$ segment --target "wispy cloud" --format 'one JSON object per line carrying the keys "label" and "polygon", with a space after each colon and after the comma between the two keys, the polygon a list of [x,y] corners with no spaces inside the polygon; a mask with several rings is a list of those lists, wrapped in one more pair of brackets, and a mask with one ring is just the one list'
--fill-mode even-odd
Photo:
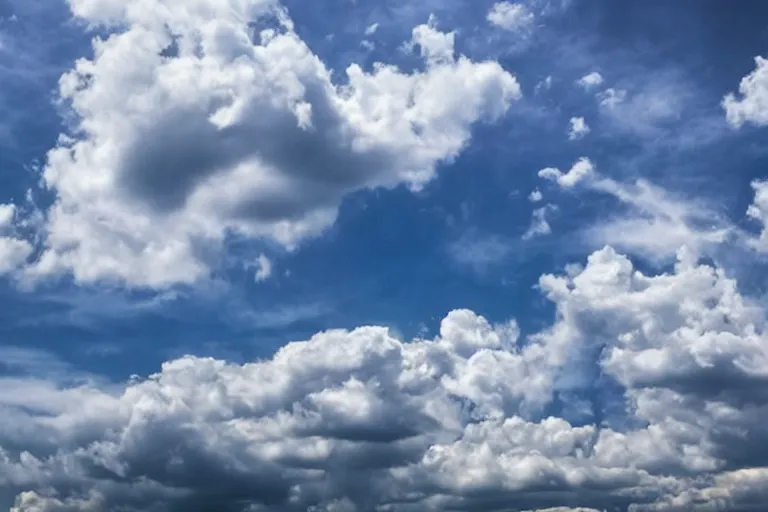
{"label": "wispy cloud", "polygon": [[481,233],[475,230],[471,230],[452,242],[448,247],[448,254],[451,260],[458,265],[467,267],[478,273],[483,273],[506,259],[514,248],[514,243],[498,235]]}

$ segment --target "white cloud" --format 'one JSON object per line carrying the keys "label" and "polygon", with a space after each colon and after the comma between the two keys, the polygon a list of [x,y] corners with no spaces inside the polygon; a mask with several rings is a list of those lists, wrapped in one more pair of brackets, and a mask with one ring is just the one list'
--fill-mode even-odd
{"label": "white cloud", "polygon": [[[518,82],[495,61],[475,62],[454,53],[453,34],[439,32],[432,23],[414,28],[412,40],[425,61],[424,70],[408,73],[381,63],[370,74],[355,64],[347,68],[344,87],[333,82],[329,71],[292,29],[291,21],[270,1],[196,0],[191,3],[151,0],[134,5],[118,0],[69,0],[75,16],[93,25],[120,26],[121,30],[94,42],[94,57],[77,60],[75,68],[60,79],[60,95],[72,106],[75,130],[49,153],[43,179],[58,199],[48,212],[43,255],[27,270],[30,278],[70,272],[80,284],[109,279],[132,286],[163,287],[207,277],[212,256],[229,232],[246,237],[269,237],[291,248],[309,236],[317,235],[334,222],[341,199],[348,192],[371,187],[392,187],[403,183],[416,190],[432,180],[438,163],[452,161],[468,143],[473,122],[500,118],[520,93]],[[258,19],[275,12],[283,28],[252,34],[246,21]]]}
{"label": "white cloud", "polygon": [[535,19],[535,15],[529,11],[527,7],[521,3],[513,3],[506,1],[494,3],[487,15],[487,20],[492,24],[505,30],[516,32],[522,32],[530,29]]}
{"label": "white cloud", "polygon": [[535,88],[535,92],[538,92],[542,90],[548,90],[551,88],[553,80],[552,76],[547,76],[547,77],[536,84]]}
{"label": "white cloud", "polygon": [[376,33],[379,27],[379,23],[374,23],[366,27],[366,28],[364,32],[366,36],[370,36]]}
{"label": "white cloud", "polygon": [[17,215],[17,209],[15,205],[11,204],[0,204],[0,277],[19,270],[33,253],[33,248],[29,242],[18,237],[15,229],[14,222]]}
{"label": "white cloud", "polygon": [[[609,247],[593,253],[582,268],[571,267],[565,275],[543,275],[538,287],[555,306],[555,323],[521,342],[515,321],[494,326],[469,310],[452,311],[441,323],[439,337],[401,342],[380,326],[328,331],[281,348],[271,359],[241,365],[208,358],[185,357],[165,363],[157,375],[115,387],[92,382],[71,386],[21,378],[0,377],[0,497],[17,492],[13,512],[200,509],[217,510],[449,510],[497,510],[499,502],[512,509],[563,511],[562,503],[581,504],[584,510],[633,506],[632,510],[703,511],[716,502],[723,509],[743,509],[764,496],[768,456],[762,449],[768,438],[762,426],[768,418],[768,344],[765,315],[722,270],[700,263],[684,249],[671,272],[648,276]],[[580,426],[544,414],[566,377],[580,371],[579,361],[598,350],[601,373],[622,391],[626,417],[622,427],[588,423]],[[582,374],[579,386],[599,385]]]}
{"label": "white cloud", "polygon": [[[684,246],[697,255],[714,256],[726,241],[743,246],[750,242],[744,234],[716,209],[704,201],[698,201],[680,194],[675,194],[644,180],[624,183],[603,176],[596,172],[594,165],[588,158],[580,158],[567,173],[552,167],[541,169],[538,173],[539,177],[556,183],[563,188],[572,188],[578,185],[585,190],[611,196],[618,201],[621,207],[608,215],[604,215],[594,224],[582,229],[579,236],[591,249],[605,245],[612,245],[620,250],[656,263],[664,263],[675,257],[679,248]],[[757,191],[755,202],[749,210],[749,215],[761,219],[762,211],[768,211],[768,201],[763,201],[760,183],[753,185]],[[762,239],[750,241],[754,246],[760,248]]]}
{"label": "white cloud", "polygon": [[627,95],[626,90],[620,89],[609,88],[597,94],[597,98],[600,106],[610,109],[625,101]]}
{"label": "white cloud", "polygon": [[733,126],[738,128],[747,122],[760,126],[768,125],[768,60],[758,55],[755,59],[755,69],[741,80],[739,86],[739,96],[731,92],[724,97],[722,104],[726,112],[727,121]]}
{"label": "white cloud", "polygon": [[645,153],[652,154],[661,147],[681,151],[708,145],[720,139],[727,131],[727,124],[722,116],[712,110],[707,96],[699,84],[677,69],[662,69],[647,74],[647,79],[627,82],[627,89],[608,88],[596,95],[603,122],[614,133],[645,139]]}
{"label": "white cloud", "polygon": [[14,219],[16,215],[16,209],[15,205],[11,204],[0,204],[0,230],[6,230],[12,227]]}
{"label": "white cloud", "polygon": [[260,254],[255,263],[256,270],[254,276],[255,282],[260,282],[264,281],[269,278],[272,274],[272,263],[264,254]]}
{"label": "white cloud", "polygon": [[594,174],[594,164],[587,158],[579,158],[574,164],[568,172],[564,173],[558,169],[550,167],[542,169],[538,172],[538,177],[556,182],[560,186],[564,188],[571,188]]}
{"label": "white cloud", "polygon": [[0,275],[4,275],[15,271],[19,269],[33,253],[33,248],[26,240],[10,237],[0,236]]}
{"label": "white cloud", "polygon": [[603,84],[604,80],[603,76],[599,72],[593,71],[584,76],[577,80],[578,85],[586,90],[590,90]]}
{"label": "white cloud", "polygon": [[591,130],[583,117],[572,117],[569,122],[569,130],[568,132],[569,140],[576,140],[580,139],[589,134]]}
{"label": "white cloud", "polygon": [[556,205],[548,204],[533,211],[531,224],[527,231],[523,235],[522,239],[527,240],[539,236],[546,235],[551,233],[551,227],[546,216],[557,210]]}
{"label": "white cloud", "polygon": [[530,201],[534,203],[539,202],[543,199],[543,195],[541,191],[537,188],[530,193],[529,198],[528,196],[529,200]]}
{"label": "white cloud", "polygon": [[752,187],[754,191],[755,195],[753,202],[749,207],[746,214],[760,223],[762,228],[759,237],[751,242],[756,249],[761,252],[768,252],[768,182],[757,180],[752,182]]}
{"label": "white cloud", "polygon": [[588,229],[587,238],[598,244],[611,244],[625,251],[656,261],[662,261],[673,257],[682,245],[697,254],[711,253],[710,249],[725,243],[734,232],[733,227],[705,204],[672,194],[643,180],[630,184],[619,183],[611,179],[602,177],[591,181],[589,185],[593,190],[613,196],[629,209],[626,214],[618,214]]}

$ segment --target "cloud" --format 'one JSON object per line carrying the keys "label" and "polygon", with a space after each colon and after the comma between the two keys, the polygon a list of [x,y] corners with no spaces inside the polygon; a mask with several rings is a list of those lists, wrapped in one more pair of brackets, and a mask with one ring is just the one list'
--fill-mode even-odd
{"label": "cloud", "polygon": [[540,190],[537,188],[530,193],[529,198],[528,196],[529,200],[530,201],[534,203],[539,202],[543,199],[543,195]]}
{"label": "cloud", "polygon": [[606,108],[610,109],[615,107],[619,104],[626,100],[627,93],[626,90],[620,89],[608,88],[596,95],[600,106]]}
{"label": "cloud", "polygon": [[591,189],[601,193],[612,195],[628,209],[624,214],[620,213],[586,230],[586,237],[598,245],[609,243],[621,249],[653,261],[660,262],[673,258],[680,247],[685,246],[696,254],[713,254],[714,249],[729,240],[735,242],[740,235],[728,220],[704,203],[673,194],[644,180],[626,184],[608,178],[600,177],[587,184]]}
{"label": "cloud", "polygon": [[[538,171],[538,177],[557,183],[561,188],[572,189],[578,185],[581,190],[612,196],[622,207],[602,217],[596,223],[581,229],[578,237],[592,249],[605,245],[611,245],[622,251],[655,263],[667,263],[676,256],[678,249],[684,246],[697,255],[714,256],[725,242],[729,242],[732,249],[750,244],[759,248],[763,240],[752,240],[732,223],[727,217],[705,201],[695,200],[679,193],[673,193],[642,179],[624,183],[604,176],[597,172],[593,163],[588,158],[580,158],[566,174],[557,168],[549,167]],[[756,198],[748,213],[753,217],[761,219],[763,210],[768,211],[768,205],[764,205],[761,183],[755,183]],[[546,233],[548,226],[534,218],[534,225],[539,225]]]}
{"label": "cloud", "polygon": [[568,172],[564,173],[558,169],[550,167],[542,169],[537,173],[539,177],[547,180],[556,182],[560,186],[564,188],[571,188],[592,175],[594,171],[594,164],[587,158],[579,158],[574,164]]}
{"label": "cloud", "polygon": [[751,184],[755,194],[753,202],[749,207],[746,214],[753,219],[757,220],[761,225],[761,232],[758,238],[750,242],[759,252],[768,252],[768,182],[759,180],[755,180]]}
{"label": "cloud", "polygon": [[[13,512],[219,510],[353,511],[364,510],[497,510],[501,507],[536,510],[622,509],[670,511],[707,509],[713,501],[727,510],[762,502],[768,453],[763,425],[768,418],[766,322],[760,307],[739,293],[737,284],[718,268],[701,264],[684,249],[671,272],[647,276],[608,246],[592,254],[583,267],[539,278],[539,288],[555,307],[555,321],[548,327],[521,340],[515,321],[494,325],[469,310],[454,310],[442,320],[438,337],[401,342],[380,326],[327,331],[283,347],[271,358],[243,365],[189,356],[166,362],[158,374],[119,386],[93,382],[66,385],[25,378],[0,377],[0,496],[16,495]],[[626,403],[623,426],[594,423],[575,425],[546,413],[566,386],[604,386],[585,375],[573,379],[590,356]]]}
{"label": "cloud", "polygon": [[482,272],[506,259],[513,250],[512,244],[500,236],[484,234],[474,231],[470,231],[451,243],[448,248],[448,254],[454,263],[472,268],[475,272]]}
{"label": "cloud", "polygon": [[591,130],[583,117],[572,117],[569,122],[569,133],[568,131],[569,140],[576,140],[580,139],[589,134]]}
{"label": "cloud", "polygon": [[539,236],[546,235],[551,233],[551,227],[548,221],[547,216],[553,212],[557,211],[557,206],[550,204],[548,204],[540,208],[534,209],[531,224],[527,231],[523,235],[522,239],[527,240]]}
{"label": "cloud", "polygon": [[264,254],[260,254],[255,262],[256,270],[254,276],[255,282],[260,282],[264,281],[270,277],[272,273],[272,263]]}
{"label": "cloud", "polygon": [[[71,109],[73,128],[48,155],[42,178],[57,199],[46,215],[44,247],[39,258],[26,271],[30,279],[70,273],[78,283],[110,281],[132,286],[161,288],[207,277],[214,254],[229,234],[252,238],[267,237],[291,248],[333,224],[343,195],[363,188],[405,186],[418,190],[433,178],[437,164],[452,161],[469,142],[474,122],[498,119],[520,95],[519,83],[495,61],[475,62],[454,53],[452,33],[439,32],[432,23],[414,28],[411,42],[424,61],[423,69],[407,73],[392,65],[377,64],[370,73],[352,64],[338,81],[292,29],[292,22],[277,5],[266,0],[252,2],[197,0],[190,5],[162,0],[148,0],[139,11],[118,0],[69,0],[74,16],[95,27],[122,27],[117,31],[94,41],[94,58],[82,58],[60,80],[60,97]],[[265,15],[278,18],[279,28],[259,31],[253,28]]]}
{"label": "cloud", "polygon": [[722,138],[727,132],[727,125],[718,108],[714,108],[702,86],[679,69],[671,68],[645,73],[646,79],[638,80],[636,76],[629,77],[622,82],[620,87],[610,87],[596,94],[603,123],[610,126],[614,133],[645,140],[645,152],[650,155],[661,149],[680,151],[709,145]]}
{"label": "cloud", "polygon": [[751,123],[758,126],[768,125],[768,60],[758,55],[755,59],[755,69],[749,74],[741,79],[739,86],[739,94],[729,93],[723,98],[722,105],[725,110],[727,121],[733,126],[737,128],[746,123]]}
{"label": "cloud", "polygon": [[379,27],[379,23],[374,23],[365,28],[364,34],[367,36],[370,36],[376,33]]}
{"label": "cloud", "polygon": [[514,3],[504,1],[493,4],[487,15],[487,21],[498,27],[508,31],[520,33],[529,31],[534,23],[535,16],[523,3]]}
{"label": "cloud", "polygon": [[17,209],[15,205],[11,204],[0,204],[0,276],[16,273],[33,253],[33,248],[29,242],[19,237],[14,225],[14,222],[17,216]]}
{"label": "cloud", "polygon": [[575,82],[579,85],[579,86],[586,90],[590,90],[603,84],[604,80],[603,76],[598,72],[594,71],[583,76]]}

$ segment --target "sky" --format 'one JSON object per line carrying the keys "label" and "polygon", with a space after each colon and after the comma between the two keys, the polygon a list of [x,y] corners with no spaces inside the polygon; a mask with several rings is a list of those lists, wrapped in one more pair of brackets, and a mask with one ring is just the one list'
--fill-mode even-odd
{"label": "sky", "polygon": [[757,2],[630,0],[324,0],[0,0],[0,509],[12,512],[349,512],[472,511],[623,512],[760,511],[768,500],[768,179],[768,4]]}

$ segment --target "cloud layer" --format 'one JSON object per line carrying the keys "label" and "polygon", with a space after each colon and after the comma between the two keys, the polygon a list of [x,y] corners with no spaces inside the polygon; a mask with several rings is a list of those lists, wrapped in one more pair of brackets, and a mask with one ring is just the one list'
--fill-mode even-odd
{"label": "cloud layer", "polygon": [[[159,374],[121,386],[89,383],[69,387],[19,378],[3,378],[1,390],[0,485],[6,496],[16,493],[14,512],[133,510],[459,510],[538,509],[557,506],[651,510],[743,510],[765,498],[766,462],[764,424],[768,417],[768,354],[763,311],[739,294],[736,282],[682,250],[672,273],[648,276],[635,269],[630,260],[607,247],[591,255],[583,268],[571,267],[566,275],[542,275],[539,287],[556,308],[555,323],[540,332],[521,339],[515,321],[495,326],[469,310],[452,311],[441,323],[439,337],[401,342],[380,326],[325,332],[281,348],[271,359],[241,365],[190,356],[165,363]],[[613,407],[590,398],[570,421],[550,414],[585,390],[609,385],[621,390],[622,402]]]}

